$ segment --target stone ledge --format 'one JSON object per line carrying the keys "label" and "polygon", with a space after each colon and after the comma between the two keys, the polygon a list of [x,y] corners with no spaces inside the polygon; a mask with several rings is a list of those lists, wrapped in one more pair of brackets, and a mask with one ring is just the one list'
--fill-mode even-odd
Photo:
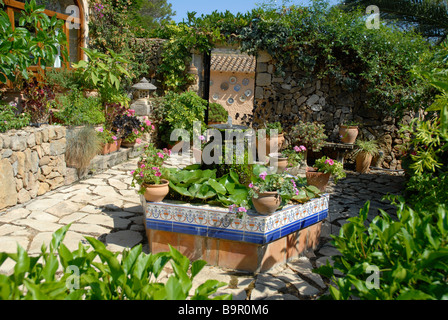
{"label": "stone ledge", "polygon": [[[130,159],[140,156],[143,152],[142,148],[143,144],[134,147],[126,148],[121,148],[117,151],[109,154],[103,155],[98,155],[94,157],[91,161],[88,169],[86,174],[97,174],[107,170]],[[79,176],[76,168],[67,167],[65,181],[65,185],[69,185],[81,179]]]}

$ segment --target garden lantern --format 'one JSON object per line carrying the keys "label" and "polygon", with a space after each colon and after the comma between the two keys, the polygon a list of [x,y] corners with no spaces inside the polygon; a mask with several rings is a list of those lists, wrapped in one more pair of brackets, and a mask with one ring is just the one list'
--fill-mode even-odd
{"label": "garden lantern", "polygon": [[139,116],[145,116],[151,114],[151,105],[148,99],[150,98],[152,92],[158,88],[152,84],[144,77],[140,82],[131,87],[135,90],[133,96],[135,101],[131,105],[131,109],[135,109],[135,114]]}
{"label": "garden lantern", "polygon": [[154,91],[158,88],[152,84],[145,78],[143,78],[140,82],[132,86],[132,88],[136,90],[134,94],[134,99],[147,99],[151,96],[151,91]]}

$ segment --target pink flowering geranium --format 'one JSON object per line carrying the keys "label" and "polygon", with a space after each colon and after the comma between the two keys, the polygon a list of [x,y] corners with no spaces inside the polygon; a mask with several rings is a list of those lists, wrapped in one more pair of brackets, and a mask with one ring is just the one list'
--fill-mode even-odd
{"label": "pink flowering geranium", "polygon": [[132,186],[140,185],[139,193],[143,194],[145,191],[145,185],[157,184],[161,184],[165,176],[166,178],[167,170],[163,166],[164,161],[169,158],[169,154],[168,150],[159,150],[152,143],[144,146],[144,151],[140,159],[137,169],[132,171],[131,173],[133,177]]}
{"label": "pink flowering geranium", "polygon": [[96,130],[96,132],[100,139],[103,145],[104,144],[117,143],[118,138],[117,137],[113,131],[112,133],[112,131],[102,127],[98,127]]}
{"label": "pink flowering geranium", "polygon": [[241,219],[247,214],[247,210],[245,207],[239,206],[235,204],[229,206],[229,213],[235,214],[237,217],[237,218]]}
{"label": "pink flowering geranium", "polygon": [[305,153],[307,150],[305,146],[301,145],[302,146],[295,146],[291,148],[291,147],[281,152],[282,156],[288,158],[288,166],[291,167],[296,167],[300,165],[305,159],[306,153]]}
{"label": "pink flowering geranium", "polygon": [[316,161],[314,167],[320,172],[326,173],[330,173],[333,177],[335,184],[339,179],[347,177],[346,176],[346,172],[343,168],[343,164],[340,162],[324,156]]}

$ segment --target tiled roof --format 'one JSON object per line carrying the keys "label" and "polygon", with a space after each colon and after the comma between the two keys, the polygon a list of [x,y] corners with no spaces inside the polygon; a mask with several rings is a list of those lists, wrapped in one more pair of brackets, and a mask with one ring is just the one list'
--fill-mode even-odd
{"label": "tiled roof", "polygon": [[241,54],[212,54],[211,61],[211,71],[234,72],[249,72],[247,73],[255,72],[255,67],[256,61],[254,56],[252,56]]}

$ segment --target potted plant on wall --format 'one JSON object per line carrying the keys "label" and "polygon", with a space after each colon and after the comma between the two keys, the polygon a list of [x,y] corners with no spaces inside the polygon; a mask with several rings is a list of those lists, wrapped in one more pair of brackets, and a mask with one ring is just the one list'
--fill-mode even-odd
{"label": "potted plant on wall", "polygon": [[322,192],[324,192],[329,182],[330,176],[333,176],[334,182],[337,183],[339,179],[345,178],[346,174],[343,168],[343,164],[342,163],[332,159],[325,156],[315,161],[314,167],[308,167],[306,174],[307,183],[316,187]]}
{"label": "potted plant on wall", "polygon": [[137,169],[132,171],[133,180],[131,185],[135,187],[137,183],[140,187],[138,192],[143,195],[147,201],[154,202],[161,202],[169,192],[169,181],[166,179],[168,172],[166,168],[162,167],[163,163],[169,158],[170,153],[167,149],[163,150],[159,150],[151,143],[146,146],[138,164]]}
{"label": "potted plant on wall", "polygon": [[379,149],[377,141],[373,140],[357,140],[356,143],[357,149],[355,150],[356,160],[356,171],[359,173],[368,173],[373,157],[379,154]]}
{"label": "potted plant on wall", "polygon": [[99,127],[95,130],[97,134],[100,139],[102,147],[100,154],[105,155],[119,150],[121,145],[121,141],[122,141],[117,135],[117,134],[110,130],[103,127]]}
{"label": "potted plant on wall", "polygon": [[351,121],[349,121],[340,126],[339,132],[340,138],[342,143],[350,144],[354,144],[359,133],[359,124],[355,122]]}
{"label": "potted plant on wall", "polygon": [[306,147],[304,158],[305,164],[307,159],[307,150],[311,150],[314,152],[318,152],[324,147],[328,137],[325,133],[325,129],[324,125],[312,122],[304,122],[300,120],[295,126],[291,128],[286,138],[291,145],[302,145]]}
{"label": "potted plant on wall", "polygon": [[300,199],[304,196],[300,192],[305,184],[300,179],[292,177],[293,176],[282,174],[268,174],[268,170],[265,166],[255,165],[253,170],[254,174],[254,181],[248,185],[249,189],[248,196],[253,205],[258,213],[262,215],[268,215],[274,213],[281,206],[294,198]]}
{"label": "potted plant on wall", "polygon": [[131,109],[126,110],[125,114],[117,116],[113,122],[113,125],[117,132],[121,134],[122,140],[121,147],[131,147],[142,142],[142,138],[145,133],[149,133],[155,129],[154,126],[150,120],[146,118],[143,122],[138,119],[135,115],[135,111]]}

